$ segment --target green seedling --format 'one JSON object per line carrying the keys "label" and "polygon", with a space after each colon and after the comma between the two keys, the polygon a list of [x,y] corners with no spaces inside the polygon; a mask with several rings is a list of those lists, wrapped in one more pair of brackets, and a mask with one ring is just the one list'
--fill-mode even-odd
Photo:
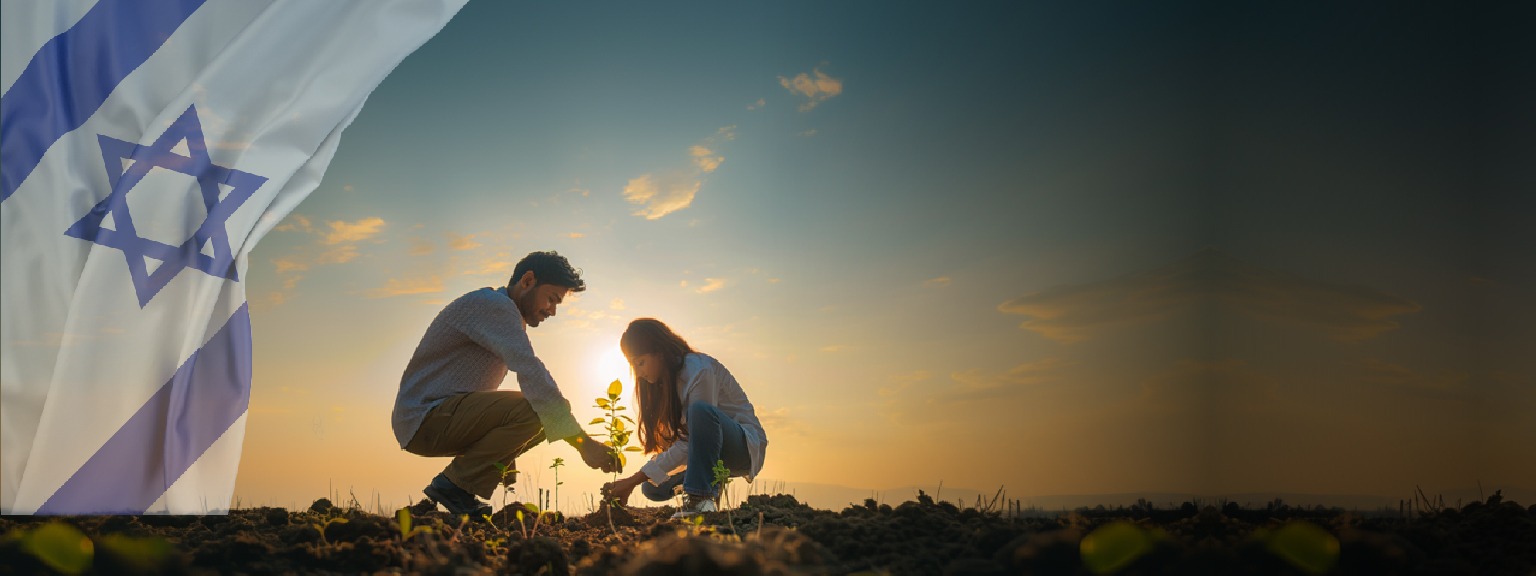
{"label": "green seedling", "polygon": [[396,511],[397,524],[402,540],[409,540],[415,535],[421,533],[432,533],[431,527],[425,526],[413,526],[413,520],[411,512],[409,508],[402,508]]}
{"label": "green seedling", "polygon": [[322,542],[325,546],[329,547],[331,544],[326,536],[326,531],[329,526],[335,524],[345,524],[349,522],[349,519],[338,516],[326,519],[324,523],[312,523],[311,525],[316,527],[319,531]]}
{"label": "green seedling", "polygon": [[554,480],[555,478],[553,493],[554,491],[554,509],[557,515],[559,512],[559,499],[558,494],[559,486],[564,483],[559,480],[558,473],[559,467],[563,466],[564,464],[563,458],[554,458],[553,463],[550,468],[554,470]]}
{"label": "green seedling", "polygon": [[164,538],[156,537],[133,537],[116,534],[107,534],[98,538],[96,545],[104,555],[114,557],[118,562],[133,568],[136,572],[145,574],[162,573],[168,571],[174,549],[173,545]]}
{"label": "green seedling", "polygon": [[31,554],[51,568],[62,574],[80,574],[91,567],[94,555],[94,543],[75,527],[63,522],[51,521],[25,535],[22,542],[22,549]]}
{"label": "green seedling", "polygon": [[516,479],[517,470],[513,469],[509,466],[496,461],[494,464],[500,472],[499,482],[503,488],[502,495],[502,510],[507,507],[511,493],[516,490],[512,485]]}
{"label": "green seedling", "polygon": [[1135,524],[1124,521],[1118,521],[1103,526],[1084,536],[1080,542],[1080,553],[1083,564],[1094,574],[1107,574],[1119,571],[1150,551],[1153,545],[1151,535]]}
{"label": "green seedling", "polygon": [[713,477],[712,485],[716,491],[716,500],[717,506],[723,507],[726,486],[731,482],[731,475],[729,469],[722,460],[717,460],[712,469]]}
{"label": "green seedling", "polygon": [[730,511],[724,506],[726,486],[731,482],[731,474],[729,469],[722,460],[717,460],[712,469],[713,479],[712,484],[716,491],[716,495],[715,500],[718,508],[726,511],[728,525],[734,526],[734,520]]}
{"label": "green seedling", "polygon": [[[619,463],[621,468],[627,464],[625,452],[639,452],[642,448],[635,446],[628,446],[632,431],[625,424],[626,420],[631,425],[636,424],[632,418],[617,413],[628,409],[619,405],[622,389],[622,381],[615,380],[608,385],[605,397],[600,397],[595,400],[595,406],[605,411],[606,416],[593,419],[589,424],[601,424],[605,426],[605,433],[598,435],[608,438],[603,443]],[[620,472],[613,472],[615,482]]]}
{"label": "green seedling", "polygon": [[[602,443],[608,447],[609,453],[620,463],[620,470],[613,471],[613,481],[617,482],[620,471],[626,463],[625,452],[641,452],[641,447],[628,446],[632,431],[625,425],[626,420],[631,425],[635,424],[634,419],[618,413],[627,409],[619,404],[622,391],[622,382],[616,379],[610,383],[606,391],[606,397],[595,398],[595,406],[605,411],[606,416],[593,419],[589,424],[603,424],[607,433],[598,435],[608,438]],[[620,504],[617,500],[605,495],[605,503],[611,530],[616,534],[617,530],[612,521],[611,508]]]}

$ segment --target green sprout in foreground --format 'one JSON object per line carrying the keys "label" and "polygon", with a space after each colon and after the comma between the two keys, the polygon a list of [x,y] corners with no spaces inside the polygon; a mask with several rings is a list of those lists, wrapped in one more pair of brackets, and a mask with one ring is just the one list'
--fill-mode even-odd
{"label": "green sprout in foreground", "polygon": [[[606,416],[593,419],[589,424],[603,424],[606,430],[606,434],[598,434],[607,438],[603,443],[619,463],[621,470],[626,463],[625,452],[641,452],[641,448],[637,446],[628,446],[632,431],[625,424],[626,420],[632,425],[636,424],[629,416],[618,413],[627,409],[619,404],[622,387],[621,381],[616,379],[610,383],[606,391],[606,397],[598,397],[595,401],[595,406],[605,411]],[[613,471],[613,480],[617,482],[620,471]]]}
{"label": "green sprout in foreground", "polygon": [[553,498],[554,502],[553,506],[556,514],[559,514],[559,501],[558,494],[559,486],[564,483],[559,480],[558,473],[559,467],[563,466],[564,464],[563,458],[556,457],[553,461],[553,464],[549,467],[554,470],[554,480]]}
{"label": "green sprout in foreground", "polygon": [[731,474],[729,469],[722,460],[717,460],[712,469],[713,477],[712,485],[716,490],[716,494],[715,498],[717,505],[723,508],[726,487],[731,481]]}

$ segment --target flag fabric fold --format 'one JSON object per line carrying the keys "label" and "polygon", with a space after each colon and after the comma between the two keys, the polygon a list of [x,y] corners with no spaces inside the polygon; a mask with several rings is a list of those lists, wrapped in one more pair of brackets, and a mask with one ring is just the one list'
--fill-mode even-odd
{"label": "flag fabric fold", "polygon": [[347,125],[357,116],[367,96],[399,62],[438,32],[466,0],[309,1],[305,0],[100,0],[93,2],[6,2],[0,17],[5,51],[0,68],[0,433],[0,511],[6,514],[217,513],[226,512],[236,477],[252,374],[250,317],[245,294],[248,255],[258,241],[318,185]]}

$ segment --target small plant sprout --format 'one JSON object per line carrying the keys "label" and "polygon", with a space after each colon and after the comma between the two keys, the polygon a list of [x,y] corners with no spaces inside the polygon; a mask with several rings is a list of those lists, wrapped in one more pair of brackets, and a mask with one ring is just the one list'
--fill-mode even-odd
{"label": "small plant sprout", "polygon": [[[624,424],[627,420],[631,426],[636,423],[629,416],[618,413],[627,409],[619,404],[622,388],[622,382],[616,379],[609,384],[605,397],[600,397],[595,400],[595,406],[606,411],[606,416],[593,419],[589,424],[603,424],[607,433],[598,435],[608,438],[603,443],[618,461],[621,469],[626,463],[625,452],[641,452],[641,447],[628,445],[632,430]],[[619,471],[614,471],[613,476],[614,482],[618,480]]]}
{"label": "small plant sprout", "polygon": [[717,460],[712,469],[713,477],[712,486],[715,486],[716,494],[715,500],[718,508],[726,511],[728,525],[734,526],[734,520],[729,510],[724,505],[726,489],[727,485],[731,482],[731,474],[729,469],[722,460]]}
{"label": "small plant sprout", "polygon": [[[608,447],[609,453],[619,462],[619,468],[613,472],[613,482],[617,482],[620,471],[626,463],[625,452],[640,452],[641,448],[628,446],[631,431],[625,424],[625,420],[634,425],[634,419],[618,413],[627,409],[619,404],[622,389],[622,382],[616,379],[609,384],[605,397],[595,398],[595,406],[605,411],[606,416],[593,419],[589,424],[603,424],[607,433],[598,435],[608,438],[602,443]],[[612,507],[619,505],[618,500],[605,493],[603,497],[603,507],[607,514],[611,530],[617,535],[617,531],[612,520]]]}
{"label": "small plant sprout", "polygon": [[408,507],[399,509],[396,513],[397,525],[401,534],[402,540],[409,540],[415,535],[419,533],[432,533],[431,527],[425,526],[413,526],[413,521],[410,509]]}
{"label": "small plant sprout", "polygon": [[717,460],[712,469],[713,477],[712,485],[716,490],[716,502],[722,509],[725,498],[725,491],[727,486],[731,481],[731,474],[729,469],[722,460]]}
{"label": "small plant sprout", "polygon": [[557,515],[559,512],[559,499],[558,494],[559,486],[564,483],[559,480],[558,473],[559,467],[563,466],[564,464],[563,458],[555,457],[550,468],[554,470],[554,486],[553,490],[554,494],[553,498],[554,502],[554,510]]}
{"label": "small plant sprout", "polygon": [[512,486],[516,479],[517,470],[513,469],[509,466],[496,461],[494,464],[500,472],[499,482],[502,487],[502,509],[507,507],[510,494],[515,490]]}

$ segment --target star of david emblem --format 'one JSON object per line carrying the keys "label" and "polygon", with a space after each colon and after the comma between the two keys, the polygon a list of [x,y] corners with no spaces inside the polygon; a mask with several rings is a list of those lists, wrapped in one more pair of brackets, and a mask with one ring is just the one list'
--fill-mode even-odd
{"label": "star of david emblem", "polygon": [[[120,250],[124,253],[141,309],[184,268],[191,268],[213,276],[235,281],[239,280],[225,222],[268,179],[251,173],[216,165],[210,159],[195,106],[189,108],[151,145],[141,145],[104,135],[97,135],[111,188],[111,193],[66,231],[66,235]],[[196,180],[207,216],[186,241],[177,246],[141,237],[136,230],[126,197],[156,167],[191,177]],[[156,210],[184,211],[188,206],[157,206]],[[112,218],[112,228],[103,227],[108,215]],[[159,266],[151,271],[149,260],[159,261]],[[174,150],[184,143],[186,154]]]}

